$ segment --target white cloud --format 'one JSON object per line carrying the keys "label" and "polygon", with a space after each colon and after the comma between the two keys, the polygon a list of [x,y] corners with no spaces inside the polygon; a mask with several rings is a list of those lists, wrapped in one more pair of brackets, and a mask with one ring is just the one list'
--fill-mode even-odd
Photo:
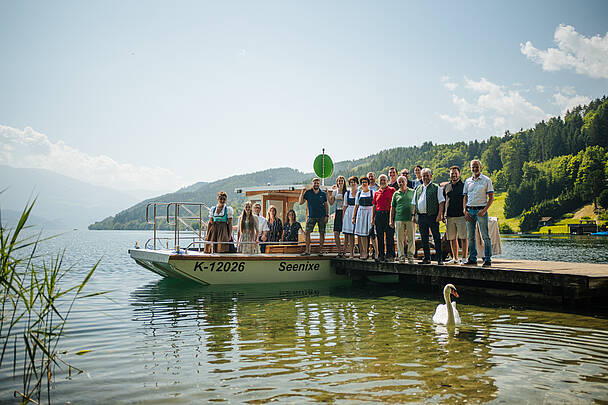
{"label": "white cloud", "polygon": [[562,91],[558,92],[553,95],[554,100],[554,104],[560,107],[562,116],[565,115],[567,110],[572,110],[573,107],[580,105],[584,105],[588,104],[591,100],[591,98],[583,95],[577,95],[573,93],[568,92],[564,92],[562,88]]}
{"label": "white cloud", "polygon": [[545,91],[545,87],[541,85],[536,85],[536,88],[537,92],[543,93]]}
{"label": "white cloud", "polygon": [[555,89],[555,90],[564,94],[568,96],[574,96],[576,93],[576,91],[574,87],[572,86],[565,86],[559,87],[558,85]]}
{"label": "white cloud", "polygon": [[548,48],[545,52],[534,47],[530,41],[520,44],[521,51],[526,57],[534,62],[542,65],[543,70],[550,71],[555,71],[567,69],[573,69],[578,73],[594,78],[608,78],[608,32],[603,37],[599,35],[589,38],[577,33],[574,27],[567,25],[559,25],[555,31],[554,38],[557,48]]}
{"label": "white cloud", "polygon": [[445,76],[441,77],[441,80],[445,88],[446,88],[451,91],[454,91],[458,86],[458,84],[454,82],[452,82],[449,76]]}
{"label": "white cloud", "polygon": [[238,54],[238,56],[242,57],[246,57],[247,55],[247,50],[242,48],[243,49],[239,49]]}
{"label": "white cloud", "polygon": [[479,96],[474,96],[469,100],[452,93],[452,101],[458,111],[456,115],[441,114],[440,118],[450,123],[458,130],[464,130],[470,128],[484,130],[499,134],[507,130],[517,130],[528,127],[541,120],[545,119],[549,116],[540,108],[522,97],[519,91],[511,90],[482,78],[478,81],[471,80],[465,77],[464,82],[464,88],[470,90]]}
{"label": "white cloud", "polygon": [[0,125],[0,164],[21,168],[36,168],[49,170],[86,182],[121,190],[142,189],[160,191],[174,190],[183,185],[181,179],[168,169],[157,167],[136,166],[128,163],[120,163],[105,155],[92,156],[70,146],[61,141],[53,142],[47,136],[28,127],[22,130]]}

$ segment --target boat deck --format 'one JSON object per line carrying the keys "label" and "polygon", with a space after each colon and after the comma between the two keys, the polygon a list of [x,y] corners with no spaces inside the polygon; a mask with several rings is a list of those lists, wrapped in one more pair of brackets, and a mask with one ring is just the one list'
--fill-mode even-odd
{"label": "boat deck", "polygon": [[354,259],[353,260],[332,258],[332,265],[338,270],[345,271],[353,278],[382,274],[398,274],[401,282],[408,285],[414,284],[440,286],[450,282],[456,284],[460,290],[463,285],[466,289],[475,290],[480,294],[506,297],[531,298],[538,300],[561,301],[565,303],[583,303],[599,298],[605,297],[608,292],[608,264],[574,263],[566,262],[493,259],[491,268],[487,268],[479,266],[403,264],[392,262],[379,263]]}

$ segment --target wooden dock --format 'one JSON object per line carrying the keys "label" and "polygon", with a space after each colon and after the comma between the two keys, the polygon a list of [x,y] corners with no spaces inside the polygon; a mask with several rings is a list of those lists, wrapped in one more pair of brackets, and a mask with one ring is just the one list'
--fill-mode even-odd
{"label": "wooden dock", "polygon": [[370,275],[391,274],[398,274],[400,282],[409,285],[443,286],[447,283],[454,283],[459,290],[467,289],[478,294],[520,299],[533,299],[537,301],[560,301],[564,304],[587,304],[608,296],[608,264],[574,263],[566,262],[493,259],[491,268],[485,268],[480,266],[403,264],[395,262],[383,262],[377,263],[370,260],[366,261],[355,259],[337,259],[332,259],[332,265],[339,271],[344,271],[354,279],[363,278]]}

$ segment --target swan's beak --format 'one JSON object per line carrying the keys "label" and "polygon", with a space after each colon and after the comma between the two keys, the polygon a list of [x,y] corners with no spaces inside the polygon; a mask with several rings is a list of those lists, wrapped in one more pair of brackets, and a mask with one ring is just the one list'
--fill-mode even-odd
{"label": "swan's beak", "polygon": [[451,290],[451,294],[455,296],[456,298],[460,298],[459,297],[457,290],[453,289]]}

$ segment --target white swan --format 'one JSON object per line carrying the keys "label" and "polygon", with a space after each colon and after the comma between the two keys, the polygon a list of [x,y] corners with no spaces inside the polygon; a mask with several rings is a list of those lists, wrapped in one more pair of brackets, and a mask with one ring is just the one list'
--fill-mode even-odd
{"label": "white swan", "polygon": [[437,306],[435,313],[432,319],[434,323],[446,325],[450,325],[461,324],[461,319],[457,309],[456,308],[456,302],[452,302],[450,295],[454,295],[457,299],[459,297],[456,289],[453,284],[447,284],[444,288],[443,293],[446,304],[441,304]]}

